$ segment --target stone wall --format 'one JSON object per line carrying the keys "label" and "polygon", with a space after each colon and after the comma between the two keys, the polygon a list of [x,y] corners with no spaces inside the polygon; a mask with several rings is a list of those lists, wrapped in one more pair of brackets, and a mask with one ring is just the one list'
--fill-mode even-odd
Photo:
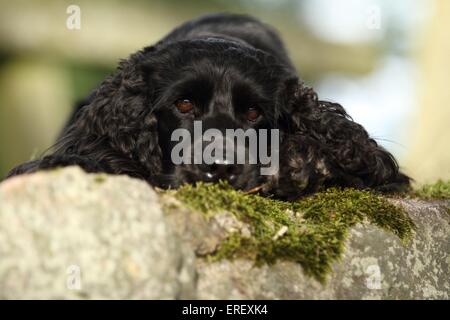
{"label": "stone wall", "polygon": [[351,230],[342,259],[335,263],[326,283],[322,284],[304,274],[300,265],[292,262],[280,261],[273,265],[256,266],[252,261],[242,259],[213,261],[202,257],[213,251],[232,232],[248,233],[248,227],[229,213],[219,213],[207,221],[203,215],[189,209],[170,195],[157,193],[144,182],[123,176],[114,176],[86,174],[75,167],[13,178],[0,184],[0,298],[77,299],[285,299],[450,299],[450,216],[447,202],[441,201],[428,202],[412,199],[392,200],[397,206],[403,206],[417,226],[415,237],[405,246],[395,236],[377,227],[366,224],[359,224]]}

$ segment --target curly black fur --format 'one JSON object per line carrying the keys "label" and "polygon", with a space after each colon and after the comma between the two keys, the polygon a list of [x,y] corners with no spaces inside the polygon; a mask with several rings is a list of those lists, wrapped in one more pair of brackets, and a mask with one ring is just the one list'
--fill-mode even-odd
{"label": "curly black fur", "polygon": [[[274,176],[260,176],[255,166],[234,167],[225,177],[237,188],[246,190],[262,185],[261,193],[284,199],[293,199],[329,186],[368,188],[390,191],[408,187],[410,178],[401,173],[393,156],[371,139],[363,127],[353,121],[339,104],[320,100],[315,92],[301,81],[288,57],[280,39],[273,29],[250,17],[237,15],[220,14],[207,16],[183,24],[155,45],[143,49],[120,62],[116,72],[110,76],[76,109],[64,131],[50,154],[40,159],[18,166],[9,173],[8,177],[38,170],[71,165],[78,165],[88,172],[104,172],[114,174],[124,174],[142,179],[155,186],[166,188],[202,180],[208,181],[201,165],[174,165],[170,160],[170,151],[174,144],[170,140],[171,131],[180,127],[192,130],[193,120],[201,120],[209,128],[276,128],[281,131],[280,160],[280,171]],[[178,113],[173,102],[186,97],[195,102],[196,110],[188,115]],[[243,115],[249,106],[255,107],[263,114],[256,122],[249,122]]]}

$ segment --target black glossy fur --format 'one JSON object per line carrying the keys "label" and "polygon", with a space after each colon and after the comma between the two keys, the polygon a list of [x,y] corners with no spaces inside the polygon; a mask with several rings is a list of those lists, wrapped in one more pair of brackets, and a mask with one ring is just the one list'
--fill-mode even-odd
{"label": "black glossy fur", "polygon": [[[264,184],[261,193],[284,199],[293,199],[329,186],[339,186],[394,191],[408,186],[410,178],[401,173],[393,156],[370,138],[362,126],[352,121],[340,104],[320,100],[315,92],[301,81],[288,57],[281,40],[272,28],[251,17],[225,14],[206,16],[183,24],[155,45],[147,47],[120,62],[116,72],[107,78],[75,112],[51,153],[40,159],[20,165],[11,171],[9,176],[61,166],[78,165],[90,172],[103,172],[128,175],[142,179],[155,186],[166,188],[200,180],[211,181],[204,173],[215,169],[197,165],[173,165],[169,155],[174,142],[169,141],[173,130],[180,127],[192,130],[193,120],[203,120],[204,128],[243,128],[278,128],[281,134],[279,174],[261,177],[257,165],[233,166],[217,177],[228,179],[235,188],[248,190]],[[180,113],[173,104],[176,100],[187,98],[195,103],[195,111],[187,114]],[[248,121],[245,115],[248,107],[257,108],[262,116],[255,122]]]}

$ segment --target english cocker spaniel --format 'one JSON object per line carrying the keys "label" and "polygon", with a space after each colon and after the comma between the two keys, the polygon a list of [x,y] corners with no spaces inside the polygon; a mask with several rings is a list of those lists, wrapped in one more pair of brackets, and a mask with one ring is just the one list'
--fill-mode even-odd
{"label": "english cocker spaniel", "polygon": [[[198,18],[181,25],[156,44],[142,49],[121,62],[115,72],[104,80],[101,84],[74,112],[63,132],[50,153],[41,158],[21,165],[12,170],[8,176],[12,176],[61,166],[78,165],[88,172],[102,172],[127,175],[145,180],[154,187],[175,188],[185,183],[224,180],[237,189],[258,191],[262,195],[291,200],[330,186],[362,188],[371,188],[383,191],[395,191],[408,187],[410,179],[401,173],[394,157],[369,136],[363,127],[352,120],[341,105],[319,99],[316,93],[300,80],[282,42],[274,29],[251,17],[231,14],[215,14]],[[265,140],[267,145],[263,147],[259,134],[256,140],[249,141],[255,144],[259,159],[263,148],[271,149],[271,156],[278,153],[277,168],[270,174],[261,174],[262,161],[237,163],[216,157],[209,161],[174,162],[174,150],[185,133],[194,135],[183,152],[183,157],[200,145],[202,150],[208,147],[205,139],[195,138],[197,132],[201,134],[212,128],[216,134],[232,130],[263,133],[276,130],[277,135]],[[229,151],[226,143],[222,150],[214,150],[217,154]],[[240,150],[248,157],[250,146]]]}

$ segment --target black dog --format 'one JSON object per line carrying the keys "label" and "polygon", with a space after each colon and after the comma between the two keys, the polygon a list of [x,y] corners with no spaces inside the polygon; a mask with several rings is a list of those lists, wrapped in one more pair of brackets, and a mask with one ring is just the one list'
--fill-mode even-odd
{"label": "black dog", "polygon": [[[401,173],[393,156],[371,139],[363,127],[352,121],[340,104],[319,100],[316,93],[300,81],[279,37],[273,29],[251,17],[227,14],[205,16],[183,24],[155,45],[143,49],[121,62],[116,72],[107,78],[74,113],[51,154],[13,169],[8,176],[61,166],[78,165],[88,172],[103,172],[115,174],[125,174],[142,179],[155,186],[166,188],[199,181],[227,180],[236,188],[245,190],[258,189],[263,194],[285,199],[293,199],[329,186],[372,188],[384,191],[395,191],[408,186],[410,179]],[[258,164],[235,165],[225,162],[216,162],[211,165],[199,164],[187,164],[175,165],[171,159],[171,152],[175,142],[171,141],[172,132],[179,127],[192,131],[194,120],[202,121],[203,129],[216,128],[223,132],[227,129],[280,129],[280,169],[275,175],[261,176]]]}

